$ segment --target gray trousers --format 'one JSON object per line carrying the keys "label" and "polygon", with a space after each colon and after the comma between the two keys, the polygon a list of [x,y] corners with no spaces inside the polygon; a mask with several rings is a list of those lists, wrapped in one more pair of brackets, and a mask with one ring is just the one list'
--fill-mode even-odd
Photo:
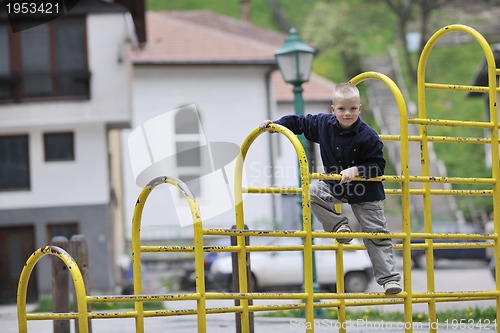
{"label": "gray trousers", "polygon": [[[329,185],[322,181],[311,183],[310,189],[311,205],[311,210],[318,220],[322,223],[324,230],[329,232],[336,231],[342,224],[348,224],[347,217],[335,211],[334,204],[341,204],[342,202],[333,196]],[[402,278],[399,273],[395,271],[395,262],[393,248],[391,239],[370,239],[364,238],[363,241],[373,266],[374,275],[376,280],[379,285],[383,285],[390,281],[398,281]],[[350,205],[356,218],[360,224],[363,232],[378,233],[388,233],[386,222],[383,209],[383,201],[375,201],[353,204]]]}

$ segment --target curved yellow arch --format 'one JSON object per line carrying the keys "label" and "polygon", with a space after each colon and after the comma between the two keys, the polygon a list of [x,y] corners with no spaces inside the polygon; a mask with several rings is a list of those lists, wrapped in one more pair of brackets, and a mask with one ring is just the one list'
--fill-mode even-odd
{"label": "curved yellow arch", "polygon": [[[204,274],[202,221],[199,206],[193,194],[185,183],[175,178],[162,176],[164,177],[158,177],[152,180],[144,187],[139,195],[134,209],[132,225],[132,259],[134,282],[134,294],[138,295],[143,293],[142,286],[142,276],[141,257],[142,247],[140,241],[140,231],[144,206],[151,192],[158,186],[162,184],[170,184],[174,186],[181,192],[188,203],[191,211],[194,233],[195,268],[196,282],[196,291],[201,296],[197,303],[198,311],[198,321],[199,327],[205,327],[206,323],[205,279]],[[136,322],[136,333],[144,333],[144,311],[142,302],[135,302],[135,309],[137,313]]]}
{"label": "curved yellow arch", "polygon": [[[304,242],[304,280],[305,292],[309,294],[306,303],[306,321],[313,322],[314,318],[313,295],[313,279],[312,256],[312,237],[311,233],[312,229],[310,203],[310,194],[309,192],[310,180],[309,168],[307,156],[301,143],[297,136],[287,128],[283,126],[275,124],[271,124],[263,130],[257,128],[252,131],[244,141],[240,148],[240,152],[236,160],[234,180],[234,189],[236,220],[236,227],[240,230],[244,230],[244,219],[242,190],[243,172],[243,167],[246,156],[251,145],[257,137],[266,132],[276,132],[285,136],[292,144],[297,154],[299,164],[301,185],[303,231],[305,231]],[[243,250],[238,252],[238,268],[240,284],[240,292],[248,292],[247,284],[246,259],[246,253],[244,245],[244,237],[237,237],[238,244]],[[248,310],[248,300],[242,300],[241,305],[247,310],[242,313],[242,325],[247,326],[249,321]]]}
{"label": "curved yellow arch", "polygon": [[78,319],[79,331],[82,333],[88,333],[88,320],[86,291],[83,277],[75,260],[64,250],[56,246],[46,246],[35,251],[28,259],[21,273],[18,284],[17,301],[18,325],[20,333],[27,333],[27,325],[26,300],[28,283],[33,269],[40,259],[46,255],[52,255],[57,257],[64,262],[72,278],[74,284],[78,311]]}

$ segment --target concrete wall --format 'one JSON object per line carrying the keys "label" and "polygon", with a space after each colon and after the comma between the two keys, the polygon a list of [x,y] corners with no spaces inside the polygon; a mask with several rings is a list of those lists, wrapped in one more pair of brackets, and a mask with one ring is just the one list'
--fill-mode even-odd
{"label": "concrete wall", "polygon": [[[108,290],[112,284],[111,268],[108,260],[109,246],[108,241],[110,237],[108,227],[109,211],[107,205],[83,205],[81,206],[47,207],[39,208],[11,209],[0,210],[0,227],[27,226],[34,226],[35,233],[34,237],[35,241],[35,247],[38,248],[48,245],[47,232],[48,225],[74,223],[78,224],[79,232],[85,235],[88,243],[89,253],[90,286],[85,286],[92,290]],[[36,267],[38,281],[36,281],[40,293],[44,294],[51,290],[51,263],[50,256],[46,256],[40,260]]]}

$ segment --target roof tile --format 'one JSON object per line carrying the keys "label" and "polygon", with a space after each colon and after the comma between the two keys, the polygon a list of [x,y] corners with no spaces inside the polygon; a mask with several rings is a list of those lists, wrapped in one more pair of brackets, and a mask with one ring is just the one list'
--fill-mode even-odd
{"label": "roof tile", "polygon": [[[143,48],[134,52],[133,57],[134,64],[138,65],[145,64],[233,64],[237,63],[254,64],[275,64],[274,52],[280,47],[287,36],[283,34],[256,27],[247,22],[231,18],[208,11],[169,11],[167,12],[147,12],[146,17],[146,23],[148,42]],[[304,84],[304,100],[309,101],[329,102],[334,84],[320,76],[312,74],[309,82]],[[294,97],[291,85],[284,82],[278,70],[272,74],[272,83],[274,95],[278,102],[293,102]]]}

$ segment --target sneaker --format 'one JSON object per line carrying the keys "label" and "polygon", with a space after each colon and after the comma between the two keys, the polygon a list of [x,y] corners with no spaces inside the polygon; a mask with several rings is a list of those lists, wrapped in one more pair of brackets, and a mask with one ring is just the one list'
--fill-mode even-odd
{"label": "sneaker", "polygon": [[[346,224],[344,224],[340,226],[335,232],[348,233],[352,232],[352,229]],[[342,244],[347,244],[351,242],[352,240],[352,238],[337,238],[337,241]]]}
{"label": "sneaker", "polygon": [[397,281],[390,281],[384,284],[384,289],[386,294],[398,294],[398,293],[402,292],[402,288],[399,282]]}

